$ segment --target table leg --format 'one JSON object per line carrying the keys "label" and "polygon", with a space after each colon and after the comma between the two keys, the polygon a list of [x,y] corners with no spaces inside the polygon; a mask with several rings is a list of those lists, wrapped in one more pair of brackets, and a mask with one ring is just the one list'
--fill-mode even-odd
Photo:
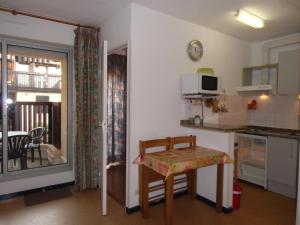
{"label": "table leg", "polygon": [[140,167],[141,170],[140,175],[140,201],[142,217],[145,218],[149,217],[148,216],[148,205],[149,207],[148,200],[148,193],[149,189],[148,182],[148,173],[149,169],[146,166],[142,165]]}
{"label": "table leg", "polygon": [[197,169],[187,172],[188,191],[189,191],[191,198],[195,199],[194,198],[196,197],[197,177]]}
{"label": "table leg", "polygon": [[216,211],[218,212],[222,212],[223,194],[223,179],[224,169],[224,165],[225,164],[221,163],[217,165],[217,182],[216,199]]}
{"label": "table leg", "polygon": [[173,204],[173,180],[174,176],[172,175],[170,175],[166,180],[166,188],[165,193],[166,191],[165,197],[166,195],[165,210],[165,225],[172,225]]}

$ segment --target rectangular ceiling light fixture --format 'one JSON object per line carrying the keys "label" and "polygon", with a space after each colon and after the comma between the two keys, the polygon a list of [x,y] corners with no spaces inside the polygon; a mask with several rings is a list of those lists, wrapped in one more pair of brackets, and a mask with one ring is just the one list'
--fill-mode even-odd
{"label": "rectangular ceiling light fixture", "polygon": [[264,20],[259,17],[248,11],[243,9],[239,9],[236,14],[235,17],[237,20],[252,27],[257,29],[265,27],[264,26]]}

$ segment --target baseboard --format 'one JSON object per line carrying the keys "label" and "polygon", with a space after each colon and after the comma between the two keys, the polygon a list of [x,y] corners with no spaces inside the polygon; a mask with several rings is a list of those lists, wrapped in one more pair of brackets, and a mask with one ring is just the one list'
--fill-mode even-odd
{"label": "baseboard", "polygon": [[[197,199],[202,202],[207,203],[205,204],[209,205],[213,207],[216,207],[216,203],[202,196],[197,194]],[[226,208],[228,207],[222,207],[223,212],[227,214],[231,213],[233,210],[233,208],[232,207]]]}
{"label": "baseboard", "polygon": [[126,212],[127,214],[131,214],[139,211],[140,210],[140,206],[138,205],[139,206],[129,207],[131,208],[126,207]]}
{"label": "baseboard", "polygon": [[[216,207],[216,203],[202,196],[197,194],[197,199],[202,202],[215,208]],[[127,214],[131,214],[139,211],[140,210],[140,206],[139,205],[130,208],[126,207],[126,212]],[[175,198],[188,194],[188,191],[186,190],[184,191],[178,192],[174,194],[174,198]],[[233,210],[233,208],[232,207],[226,208],[228,207],[222,207],[223,212],[227,214],[231,213]],[[150,206],[156,205],[160,203],[165,202],[165,198],[162,198],[161,200],[153,202],[150,202]]]}
{"label": "baseboard", "polygon": [[34,189],[30,190],[29,190],[18,192],[8,194],[0,195],[0,201],[6,200],[21,196],[28,194],[33,193],[44,191],[56,189],[68,186],[74,186],[74,183],[76,182],[67,182],[69,183],[65,183],[53,185],[48,186]]}

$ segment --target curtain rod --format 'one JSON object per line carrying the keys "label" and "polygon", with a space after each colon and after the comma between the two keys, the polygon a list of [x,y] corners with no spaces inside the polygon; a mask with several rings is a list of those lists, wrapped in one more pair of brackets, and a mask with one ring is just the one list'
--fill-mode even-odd
{"label": "curtain rod", "polygon": [[10,13],[13,15],[21,15],[36,18],[44,20],[52,21],[53,22],[65,24],[78,27],[83,27],[87,28],[96,29],[99,33],[100,29],[100,28],[95,27],[86,25],[83,25],[75,23],[62,20],[52,18],[44,16],[42,16],[30,13],[19,11],[7,8],[0,7],[0,11],[2,11]]}

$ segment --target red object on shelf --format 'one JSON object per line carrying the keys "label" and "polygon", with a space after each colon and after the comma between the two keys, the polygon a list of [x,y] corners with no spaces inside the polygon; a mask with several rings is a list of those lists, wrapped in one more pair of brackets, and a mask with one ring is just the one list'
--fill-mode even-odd
{"label": "red object on shelf", "polygon": [[233,186],[233,209],[239,209],[240,207],[240,203],[242,191],[242,189],[236,181]]}
{"label": "red object on shelf", "polygon": [[247,107],[249,110],[256,110],[257,108],[257,101],[253,99],[251,102],[251,103],[248,104]]}

